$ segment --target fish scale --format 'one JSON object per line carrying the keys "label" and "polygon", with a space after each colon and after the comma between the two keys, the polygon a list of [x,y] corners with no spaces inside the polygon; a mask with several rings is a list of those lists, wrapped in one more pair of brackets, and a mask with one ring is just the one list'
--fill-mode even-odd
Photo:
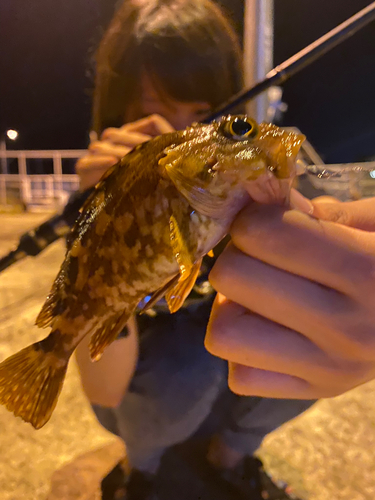
{"label": "fish scale", "polygon": [[38,326],[53,328],[47,337],[13,355],[0,364],[0,403],[38,429],[50,419],[61,390],[70,356],[84,337],[91,334],[89,349],[92,360],[98,360],[106,347],[116,339],[141,301],[150,295],[145,310],[165,296],[170,312],[177,312],[191,291],[198,275],[203,257],[225,237],[236,214],[251,200],[249,192],[257,202],[257,196],[271,187],[273,197],[279,188],[281,200],[287,198],[291,180],[295,174],[295,159],[304,137],[269,124],[259,124],[245,115],[225,117],[209,125],[195,124],[185,130],[162,135],[136,147],[117,164],[109,169],[86,202],[69,238],[65,259],[36,322]]}

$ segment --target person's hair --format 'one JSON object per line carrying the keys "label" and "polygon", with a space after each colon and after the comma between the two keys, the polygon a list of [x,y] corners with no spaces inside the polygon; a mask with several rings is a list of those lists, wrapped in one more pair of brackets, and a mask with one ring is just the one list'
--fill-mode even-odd
{"label": "person's hair", "polygon": [[209,0],[125,0],[117,11],[101,41],[96,58],[96,76],[93,105],[93,129],[99,134],[109,126],[119,127],[127,120],[139,118],[139,116],[129,116],[129,109],[139,102],[141,75],[143,71],[151,80],[153,86],[163,94],[179,101],[190,102],[195,101],[208,102],[212,107],[216,107],[242,88],[242,75],[241,52],[237,36],[229,21],[223,14],[219,7]]}

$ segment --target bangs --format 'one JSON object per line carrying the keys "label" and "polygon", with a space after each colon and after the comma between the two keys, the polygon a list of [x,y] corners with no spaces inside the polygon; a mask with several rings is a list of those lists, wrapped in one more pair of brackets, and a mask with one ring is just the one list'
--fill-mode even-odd
{"label": "bangs", "polygon": [[215,4],[201,0],[181,0],[171,2],[159,3],[157,8],[151,9],[146,21],[138,25],[135,35],[138,57],[145,73],[149,75],[154,85],[159,87],[161,91],[177,101],[186,102],[192,101],[207,102],[214,108],[242,88],[241,53],[236,35],[229,22]]}
{"label": "bangs", "polygon": [[189,43],[179,37],[171,40],[168,36],[168,40],[159,40],[159,44],[151,43],[147,40],[140,48],[142,65],[144,71],[150,78],[155,88],[160,92],[160,96],[167,95],[177,101],[184,102],[207,102],[214,108],[227,99],[239,89],[239,82],[233,81],[233,72],[229,70],[229,62],[224,54],[220,53],[217,49],[213,51],[206,46],[204,50],[200,47],[194,47]]}

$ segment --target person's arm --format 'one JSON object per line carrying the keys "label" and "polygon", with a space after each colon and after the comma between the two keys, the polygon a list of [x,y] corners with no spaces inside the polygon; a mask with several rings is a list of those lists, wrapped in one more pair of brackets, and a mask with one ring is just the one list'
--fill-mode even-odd
{"label": "person's arm", "polygon": [[345,203],[324,199],[313,201],[315,218],[296,210],[288,210],[275,206],[248,206],[236,219],[231,230],[232,242],[218,259],[210,275],[210,282],[219,293],[213,308],[206,338],[206,347],[211,353],[229,361],[229,386],[238,394],[278,398],[316,399],[338,395],[375,378],[375,198]]}
{"label": "person's arm", "polygon": [[76,358],[80,374],[82,386],[85,393],[89,400],[93,404],[98,404],[105,407],[116,407],[118,406],[130,383],[135,369],[138,357],[138,345],[136,323],[134,316],[128,323],[129,334],[128,336],[117,340],[107,347],[101,359],[96,362],[92,362],[89,356],[88,344],[91,336],[87,336],[79,345],[76,350]]}

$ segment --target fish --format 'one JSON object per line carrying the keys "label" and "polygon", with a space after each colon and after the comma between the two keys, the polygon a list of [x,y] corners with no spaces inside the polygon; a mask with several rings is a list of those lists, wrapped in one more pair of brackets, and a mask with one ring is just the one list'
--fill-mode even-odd
{"label": "fish", "polygon": [[105,173],[86,202],[68,238],[65,258],[36,321],[38,328],[52,328],[48,336],[11,356],[0,364],[0,403],[37,429],[43,427],[51,417],[61,391],[70,357],[85,336],[90,335],[89,351],[92,361],[98,361],[107,346],[115,340],[144,298],[150,297],[142,312],[164,297],[171,313],[177,312],[189,294],[199,273],[202,260],[226,236],[237,213],[252,200],[263,201],[265,197],[287,196],[296,170],[296,156],[305,137],[301,134],[284,130],[272,124],[258,123],[247,115],[229,115],[209,124],[196,123],[183,130],[161,135],[138,145]]}

